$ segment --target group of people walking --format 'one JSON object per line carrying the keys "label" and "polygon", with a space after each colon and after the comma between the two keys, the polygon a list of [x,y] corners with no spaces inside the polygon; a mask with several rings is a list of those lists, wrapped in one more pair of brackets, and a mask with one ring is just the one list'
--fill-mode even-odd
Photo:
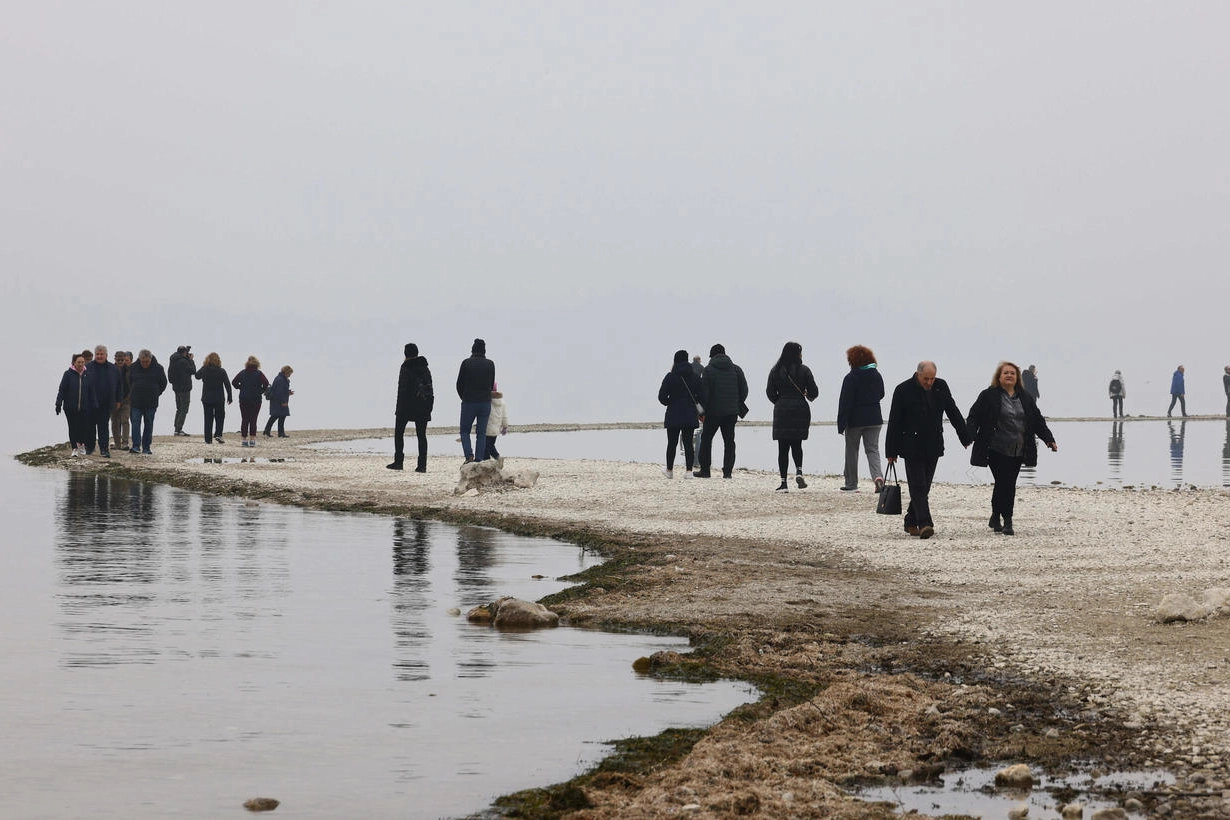
{"label": "group of people walking", "polygon": [[268,401],[269,417],[263,432],[268,437],[276,420],[280,437],[285,437],[285,419],[289,415],[290,377],[294,370],[289,364],[282,367],[271,383],[260,369],[260,361],[250,355],[243,370],[232,380],[228,376],[216,351],[208,354],[199,370],[190,346],[178,346],[165,369],[148,349],[141,349],[135,358],[131,351],[116,350],[112,361],[108,361],[108,347],[102,345],[73,355],[71,365],[62,376],[56,396],[55,413],[66,415],[72,456],[92,455],[97,449],[103,457],[111,457],[111,446],[135,454],[151,454],[153,424],[161,396],[170,386],[175,397],[174,436],[189,436],[184,427],[190,407],[194,380],[200,380],[205,443],[222,443],[226,407],[233,402],[232,388],[239,390],[242,446],[256,447],[256,421],[264,401]]}
{"label": "group of people walking", "polygon": [[[885,456],[889,466],[903,458],[910,498],[903,520],[905,531],[926,540],[936,533],[928,498],[938,461],[944,452],[943,418],[947,416],[964,448],[973,445],[970,464],[989,467],[994,480],[989,525],[994,531],[1012,535],[1016,485],[1021,467],[1037,465],[1037,438],[1057,452],[1057,444],[1038,407],[1036,368],[1031,365],[1024,375],[1016,363],[1000,362],[988,388],[982,391],[966,416],[962,416],[946,382],[938,378],[935,362],[922,361],[911,378],[897,385],[893,392],[885,438]],[[720,430],[724,446],[722,476],[730,479],[735,463],[735,425],[746,413],[747,383],[741,368],[733,363],[721,344],[710,348],[710,362],[698,370],[684,349],[675,352],[673,365],[660,384],[658,399],[666,408],[664,421],[667,437],[665,476],[673,479],[676,448],[682,443],[687,471],[684,477],[709,478],[713,437]],[[873,351],[858,344],[845,351],[850,370],[844,378],[838,402],[837,431],[846,438],[843,491],[857,491],[859,450],[865,455],[877,493],[885,486],[878,441],[884,422],[880,406],[886,389]],[[809,438],[811,407],[819,393],[812,371],[802,362],[802,345],[788,341],[767,376],[766,396],[773,405],[772,437],[778,444],[779,492],[789,492],[788,468],[793,463],[797,488],[808,486],[802,472],[802,442]],[[693,473],[693,431],[701,429],[697,468]]]}
{"label": "group of people walking", "polygon": [[[1166,415],[1171,418],[1177,403],[1183,418],[1189,417],[1186,408],[1185,366],[1180,364],[1172,374],[1170,386],[1170,401]],[[1123,406],[1126,395],[1126,389],[1122,371],[1114,370],[1108,385],[1108,395],[1112,403],[1112,417],[1117,418],[1124,418]],[[1225,395],[1227,401],[1225,415],[1230,419],[1230,364],[1223,368],[1222,382]]]}

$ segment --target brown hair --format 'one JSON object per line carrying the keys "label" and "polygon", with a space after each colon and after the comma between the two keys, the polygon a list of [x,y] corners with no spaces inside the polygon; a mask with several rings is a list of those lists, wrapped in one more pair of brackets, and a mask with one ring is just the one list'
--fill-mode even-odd
{"label": "brown hair", "polygon": [[288,377],[293,374],[293,368],[289,365],[284,365],[279,372],[283,375]]}
{"label": "brown hair", "polygon": [[219,355],[215,352],[209,352],[206,356],[203,363],[204,366],[210,366],[221,367],[221,361]]}
{"label": "brown hair", "polygon": [[875,356],[872,350],[865,346],[861,345],[856,345],[847,349],[846,354],[849,365],[854,368],[862,367],[876,362]]}
{"label": "brown hair", "polygon": [[1006,366],[1010,366],[1015,371],[1017,379],[1017,384],[1020,385],[1021,379],[1021,370],[1019,366],[1010,361],[1001,361],[997,366],[991,382],[991,387],[1001,387],[1000,380],[1002,369]]}
{"label": "brown hair", "polygon": [[249,366],[260,367],[260,362],[258,358],[254,355],[250,355],[247,360],[246,364]]}

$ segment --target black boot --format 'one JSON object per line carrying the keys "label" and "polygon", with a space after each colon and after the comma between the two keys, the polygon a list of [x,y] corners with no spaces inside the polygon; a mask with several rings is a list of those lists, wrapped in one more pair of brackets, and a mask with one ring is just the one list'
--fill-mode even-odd
{"label": "black boot", "polygon": [[993,512],[990,517],[988,526],[996,532],[1001,532],[1004,528],[1001,522],[1001,517],[999,512]]}
{"label": "black boot", "polygon": [[403,470],[403,456],[395,456],[394,461],[386,466],[387,469],[394,470]]}
{"label": "black boot", "polygon": [[1005,515],[1003,518],[1003,525],[1002,532],[1006,535],[1014,535],[1014,533],[1011,516]]}
{"label": "black boot", "polygon": [[788,485],[786,479],[782,478],[780,485],[776,489],[777,491],[784,492],[788,492]]}
{"label": "black boot", "polygon": [[426,464],[426,456],[420,456],[417,461],[417,465],[415,471],[419,473],[427,473]]}

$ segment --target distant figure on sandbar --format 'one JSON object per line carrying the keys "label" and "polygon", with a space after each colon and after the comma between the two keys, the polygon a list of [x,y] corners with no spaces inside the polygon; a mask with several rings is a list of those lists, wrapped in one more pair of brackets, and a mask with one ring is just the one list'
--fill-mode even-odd
{"label": "distant figure on sandbar", "polygon": [[289,379],[293,372],[293,368],[289,365],[283,365],[271,383],[266,393],[266,397],[268,401],[268,418],[263,433],[267,437],[271,437],[271,431],[276,419],[278,430],[278,437],[289,437],[285,430],[285,421],[289,414],[289,399],[294,393],[289,384]]}
{"label": "distant figure on sandbar", "polygon": [[808,438],[811,419],[809,403],[818,398],[818,388],[811,370],[801,361],[802,345],[792,341],[785,344],[777,361],[769,373],[766,386],[766,394],[773,407],[772,438],[778,443],[778,464],[781,481],[776,491],[787,492],[787,474],[789,457],[793,458],[796,473],[795,480],[798,488],[806,488],[802,467],[802,442]]}
{"label": "distant figure on sandbar", "polygon": [[711,347],[709,364],[704,368],[703,381],[707,398],[699,455],[699,469],[692,474],[697,478],[711,478],[712,441],[720,429],[724,447],[722,476],[730,480],[735,462],[735,427],[739,418],[747,413],[745,404],[748,394],[748,385],[742,369],[731,360],[722,344],[715,344]]}
{"label": "distant figure on sandbar", "polygon": [[[460,428],[461,441],[466,463],[484,460],[486,453],[486,430],[491,408],[491,395],[495,385],[495,367],[493,362],[486,358],[485,341],[480,338],[473,341],[471,356],[463,361],[459,369],[456,385],[456,390],[461,401]],[[475,444],[471,446],[471,429],[475,430]]]}
{"label": "distant figure on sandbar", "polygon": [[415,472],[425,473],[428,453],[427,428],[434,405],[434,388],[428,362],[414,343],[406,343],[403,348],[404,360],[400,367],[395,412],[394,439],[395,452],[393,462],[385,466],[393,470],[402,470],[404,461],[404,435],[407,424],[414,421],[418,454]]}
{"label": "distant figure on sandbar", "polygon": [[1166,416],[1171,417],[1176,401],[1180,404],[1182,416],[1187,417],[1185,398],[1185,366],[1179,365],[1172,376],[1171,390],[1171,401]]}
{"label": "distant figure on sandbar", "polygon": [[1038,383],[1036,365],[1031,364],[1026,370],[1022,372],[1022,389],[1036,400],[1040,398],[1040,393]]}
{"label": "distant figure on sandbar", "polygon": [[1227,399],[1226,416],[1230,418],[1230,365],[1224,366],[1223,385]]}
{"label": "distant figure on sandbar", "polygon": [[702,378],[689,363],[687,350],[677,350],[674,355],[672,368],[663,378],[658,395],[659,403],[665,406],[664,425],[667,435],[666,464],[662,471],[666,479],[672,479],[677,445],[683,445],[686,471],[684,478],[691,478],[695,460],[695,442],[693,434],[699,427],[706,395]]}
{"label": "distant figure on sandbar", "polygon": [[1108,393],[1112,403],[1112,415],[1115,419],[1124,417],[1123,402],[1126,395],[1125,383],[1120,370],[1115,370],[1109,383],[1108,388]]}

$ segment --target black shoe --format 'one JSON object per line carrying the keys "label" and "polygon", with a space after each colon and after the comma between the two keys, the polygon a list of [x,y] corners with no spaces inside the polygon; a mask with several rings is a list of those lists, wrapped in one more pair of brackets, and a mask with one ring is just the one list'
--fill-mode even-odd
{"label": "black shoe", "polygon": [[111,458],[111,454],[109,450],[103,450],[100,455],[104,458]]}
{"label": "black shoe", "polygon": [[711,474],[709,470],[696,470],[698,471],[693,472],[693,478],[711,478]]}
{"label": "black shoe", "polygon": [[425,467],[416,467],[415,472],[418,473],[426,473],[427,471]]}
{"label": "black shoe", "polygon": [[724,472],[722,477],[725,479],[730,479],[732,478],[732,474],[727,472]]}
{"label": "black shoe", "polygon": [[1006,535],[1014,535],[1011,516],[1003,516],[1003,525],[1002,532]]}
{"label": "black shoe", "polygon": [[403,470],[403,466],[402,462],[396,461],[386,465],[386,469],[402,471]]}
{"label": "black shoe", "polygon": [[996,532],[1002,532],[1004,528],[1001,519],[999,512],[994,512],[991,516],[987,525]]}
{"label": "black shoe", "polygon": [[218,435],[220,436],[216,436],[214,440],[219,444],[223,444],[224,442],[222,436]]}
{"label": "black shoe", "polygon": [[278,437],[285,438],[289,438],[288,434],[282,433],[278,433]]}
{"label": "black shoe", "polygon": [[270,431],[267,430],[262,433],[266,437],[272,437],[272,435]]}
{"label": "black shoe", "polygon": [[801,489],[805,488],[808,486],[802,475],[796,475],[795,479],[797,487]]}
{"label": "black shoe", "polygon": [[788,485],[786,480],[782,479],[781,483],[776,489],[776,491],[784,492],[788,492]]}

